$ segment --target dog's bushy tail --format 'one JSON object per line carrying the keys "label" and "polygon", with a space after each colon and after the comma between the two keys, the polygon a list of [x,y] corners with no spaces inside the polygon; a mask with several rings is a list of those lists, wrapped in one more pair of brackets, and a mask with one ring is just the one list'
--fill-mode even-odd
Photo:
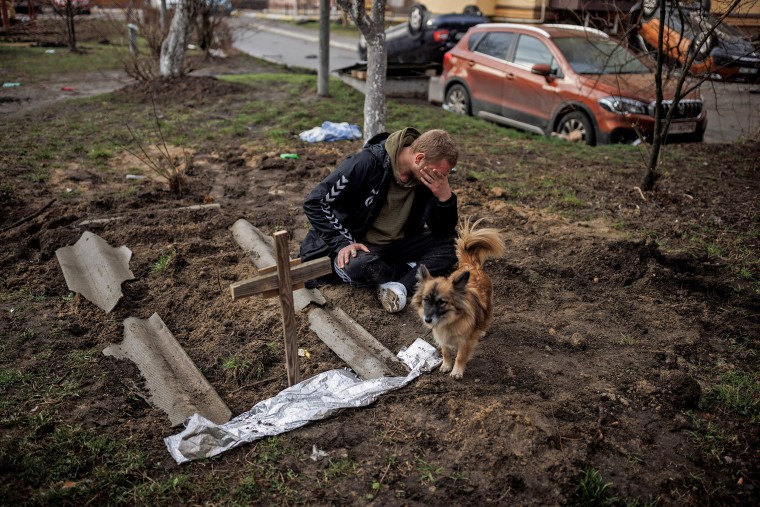
{"label": "dog's bushy tail", "polygon": [[485,260],[492,258],[500,257],[505,254],[506,248],[498,230],[493,228],[484,228],[478,229],[477,227],[483,219],[478,220],[473,222],[470,217],[466,217],[460,222],[459,229],[459,235],[456,241],[456,253],[460,264],[469,264],[482,265]]}

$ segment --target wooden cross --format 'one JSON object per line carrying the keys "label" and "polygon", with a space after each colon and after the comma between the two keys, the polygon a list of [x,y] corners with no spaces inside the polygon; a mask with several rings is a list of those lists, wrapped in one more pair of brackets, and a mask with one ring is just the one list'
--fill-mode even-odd
{"label": "wooden cross", "polygon": [[299,258],[291,260],[289,256],[288,240],[287,231],[279,231],[274,234],[276,253],[276,265],[262,268],[256,277],[231,284],[230,287],[233,300],[260,294],[266,298],[279,296],[284,334],[286,365],[289,387],[301,381],[298,365],[298,353],[293,296],[293,291],[304,287],[304,281],[332,273],[331,260],[325,257],[302,263]]}

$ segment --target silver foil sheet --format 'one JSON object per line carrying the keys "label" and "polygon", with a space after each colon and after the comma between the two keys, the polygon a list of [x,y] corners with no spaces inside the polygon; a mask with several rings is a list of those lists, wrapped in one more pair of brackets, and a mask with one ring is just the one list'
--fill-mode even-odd
{"label": "silver foil sheet", "polygon": [[418,338],[411,346],[400,351],[397,355],[411,370],[406,377],[385,377],[363,381],[348,369],[331,370],[317,375],[288,388],[271,398],[258,403],[250,409],[224,424],[218,425],[196,413],[188,419],[184,430],[163,440],[168,450],[177,463],[215,456],[240,445],[266,437],[283,433],[302,426],[310,422],[330,417],[344,409],[368,406],[384,393],[403,387],[422,374],[435,368],[441,361],[435,348],[424,340]]}

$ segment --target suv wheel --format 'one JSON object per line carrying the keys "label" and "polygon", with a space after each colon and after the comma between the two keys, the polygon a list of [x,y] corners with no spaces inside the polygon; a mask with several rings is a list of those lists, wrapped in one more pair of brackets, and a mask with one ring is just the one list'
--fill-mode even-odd
{"label": "suv wheel", "polygon": [[596,142],[594,127],[587,115],[579,111],[573,111],[563,115],[557,125],[556,131],[560,134],[568,135],[574,132],[580,133],[583,141],[590,146],[594,146]]}
{"label": "suv wheel", "polygon": [[469,94],[464,86],[460,84],[455,84],[447,91],[444,103],[447,105],[450,111],[460,115],[471,115],[471,107]]}
{"label": "suv wheel", "polygon": [[653,16],[659,7],[661,0],[643,0],[641,4],[642,13],[644,17],[649,18]]}
{"label": "suv wheel", "polygon": [[424,24],[427,13],[427,8],[422,4],[415,4],[411,7],[408,22],[409,32],[414,36],[420,36],[424,30]]}
{"label": "suv wheel", "polygon": [[480,8],[476,5],[466,5],[463,10],[463,14],[471,15],[475,15],[482,16],[483,14]]}

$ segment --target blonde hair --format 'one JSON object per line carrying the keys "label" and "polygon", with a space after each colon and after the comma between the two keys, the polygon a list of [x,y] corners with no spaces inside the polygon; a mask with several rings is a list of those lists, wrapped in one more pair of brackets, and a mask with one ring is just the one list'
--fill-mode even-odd
{"label": "blonde hair", "polygon": [[456,166],[459,154],[449,133],[443,130],[438,129],[434,129],[421,134],[411,145],[412,153],[423,153],[428,160],[435,162],[446,160],[452,167]]}

